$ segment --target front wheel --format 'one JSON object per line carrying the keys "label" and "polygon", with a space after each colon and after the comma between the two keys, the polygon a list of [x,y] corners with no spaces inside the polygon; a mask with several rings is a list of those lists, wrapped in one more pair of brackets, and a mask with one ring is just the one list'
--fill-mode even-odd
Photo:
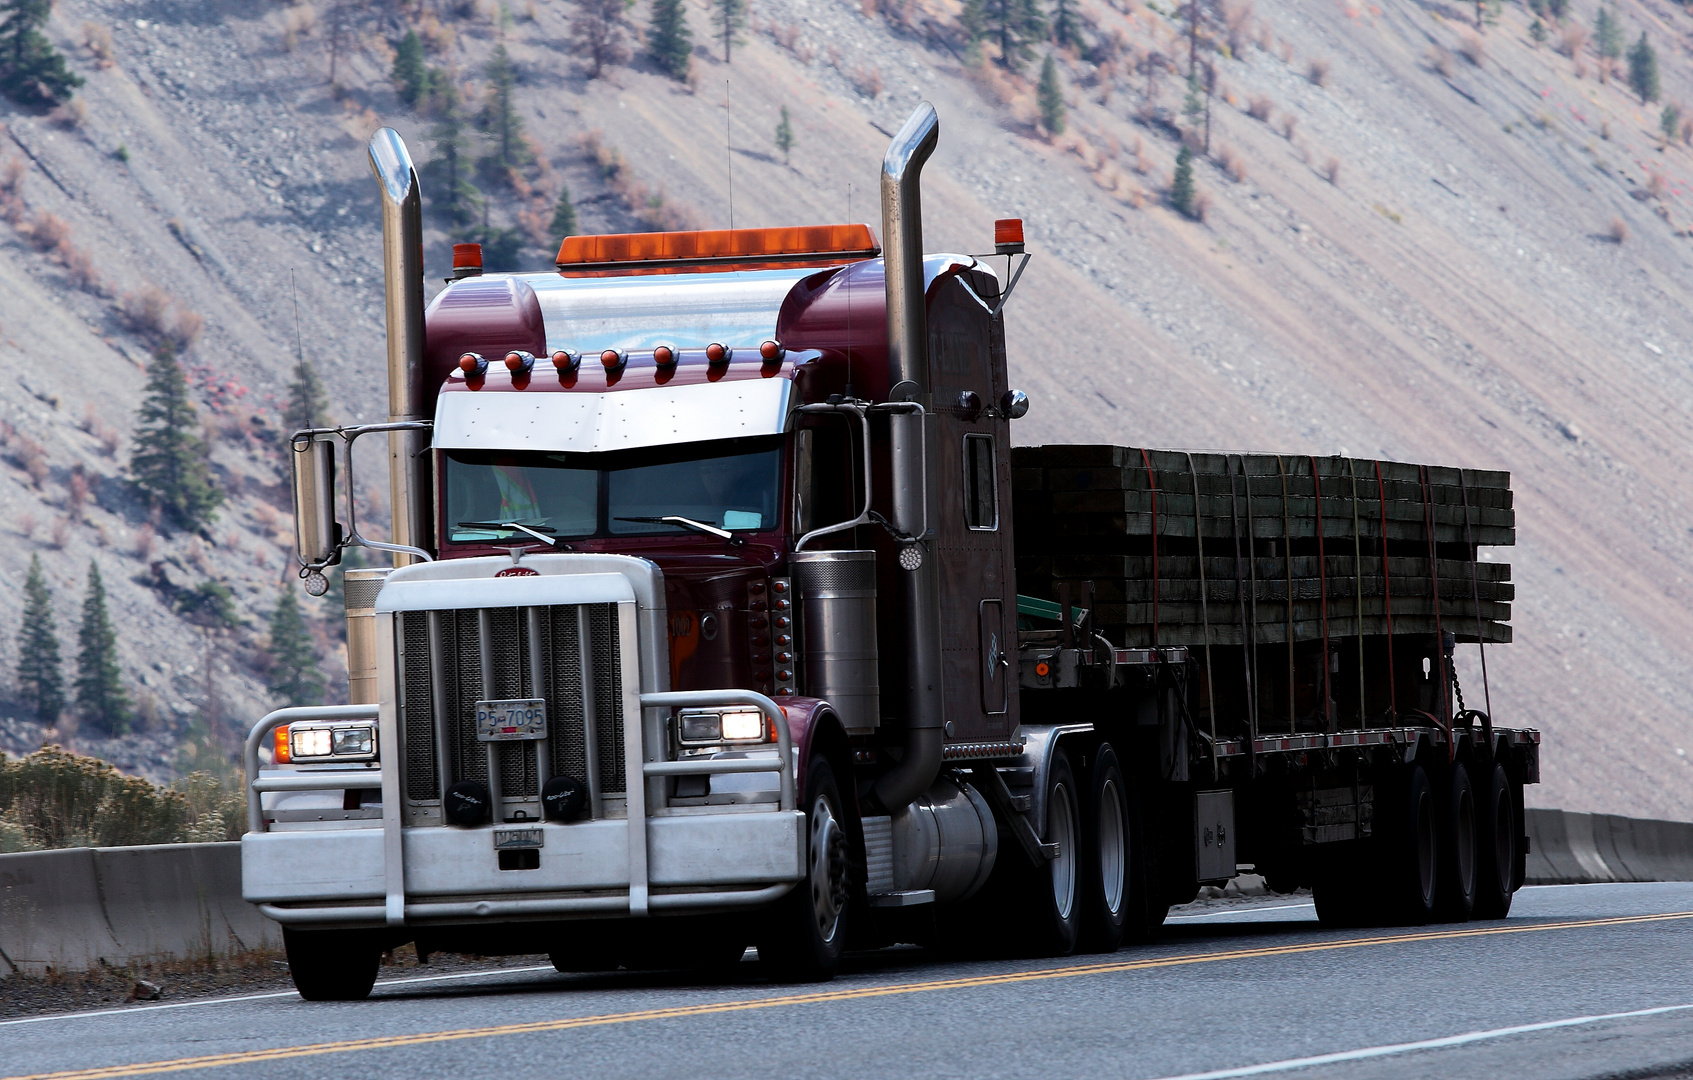
{"label": "front wheel", "polygon": [[291,978],[302,998],[308,1001],[353,1001],[367,998],[378,974],[382,951],[379,945],[365,932],[328,930],[308,931],[285,927],[283,933],[285,950]]}
{"label": "front wheel", "polygon": [[850,889],[850,842],[839,789],[829,763],[821,757],[812,758],[806,772],[806,876],[777,905],[758,937],[759,958],[775,979],[786,982],[818,982],[830,980],[837,971],[848,929]]}

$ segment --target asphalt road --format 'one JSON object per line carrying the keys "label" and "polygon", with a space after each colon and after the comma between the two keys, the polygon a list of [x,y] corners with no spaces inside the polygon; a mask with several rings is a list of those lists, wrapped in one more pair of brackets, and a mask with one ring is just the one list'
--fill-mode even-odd
{"label": "asphalt road", "polygon": [[733,978],[708,984],[667,975],[563,976],[544,968],[382,982],[367,1003],[309,1005],[290,992],[131,1007],[0,1022],[0,1076],[119,1077],[180,1073],[222,1078],[437,1077],[557,1078],[859,1077],[901,1080],[932,1077],[1207,1077],[1285,1075],[1296,1078],[1463,1077],[1543,1079],[1693,1077],[1693,883],[1537,887],[1520,894],[1510,920],[1394,931],[1323,931],[1308,904],[1272,899],[1244,908],[1204,910],[1173,920],[1161,942],[1112,954],[1045,961],[942,963],[911,949],[858,958],[830,985],[790,988],[763,983],[751,961]]}

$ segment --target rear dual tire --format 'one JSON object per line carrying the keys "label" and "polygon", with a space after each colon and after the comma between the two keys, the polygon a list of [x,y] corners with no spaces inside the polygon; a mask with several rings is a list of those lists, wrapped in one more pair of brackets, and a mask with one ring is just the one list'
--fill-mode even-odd
{"label": "rear dual tire", "polygon": [[1510,910],[1516,885],[1521,830],[1516,811],[1516,796],[1503,765],[1496,764],[1487,770],[1487,785],[1478,785],[1478,807],[1477,884],[1472,917],[1478,919],[1504,919]]}

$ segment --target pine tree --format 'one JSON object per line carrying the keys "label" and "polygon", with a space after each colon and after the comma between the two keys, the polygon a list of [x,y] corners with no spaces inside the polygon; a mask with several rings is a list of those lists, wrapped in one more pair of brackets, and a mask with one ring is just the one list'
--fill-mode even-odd
{"label": "pine tree", "polygon": [[271,665],[266,687],[279,704],[287,706],[315,705],[321,702],[325,683],[293,588],[284,585],[270,619],[268,654]]}
{"label": "pine tree", "polygon": [[408,30],[397,47],[391,77],[400,98],[409,106],[416,107],[424,95],[428,74],[421,39],[415,30]]}
{"label": "pine tree", "polygon": [[1049,52],[1043,63],[1037,90],[1037,100],[1043,125],[1050,134],[1063,134],[1066,128],[1066,109],[1056,64],[1053,57]]}
{"label": "pine tree", "polygon": [[0,85],[13,100],[25,105],[50,105],[66,100],[74,89],[83,85],[83,79],[68,69],[63,56],[56,51],[41,30],[51,14],[52,0],[0,0]]}
{"label": "pine tree", "polygon": [[225,498],[211,477],[207,458],[208,448],[199,434],[199,420],[189,393],[188,384],[169,344],[159,346],[149,363],[145,397],[139,411],[130,471],[135,485],[153,504],[166,509],[181,527],[192,530],[216,520],[214,511]]}
{"label": "pine tree", "polygon": [[1655,101],[1660,95],[1660,77],[1657,58],[1644,30],[1638,41],[1629,53],[1629,80],[1631,88],[1639,95],[1643,103]]}
{"label": "pine tree", "polygon": [[33,555],[24,589],[25,603],[22,624],[17,638],[18,654],[16,674],[21,695],[41,723],[55,724],[64,707],[64,681],[50,593],[38,555]]}
{"label": "pine tree", "polygon": [[434,88],[431,105],[438,121],[430,132],[434,153],[429,166],[433,175],[430,189],[435,210],[453,227],[468,225],[477,220],[482,199],[480,193],[470,179],[469,146],[465,123],[456,87],[442,72]]}
{"label": "pine tree", "polygon": [[1178,155],[1169,196],[1171,205],[1185,216],[1194,217],[1196,194],[1192,163],[1192,148],[1184,142]]}
{"label": "pine tree", "polygon": [[1568,13],[1569,0],[1546,0],[1547,11],[1555,21],[1561,24]]}
{"label": "pine tree", "polygon": [[736,39],[736,34],[744,24],[746,8],[746,0],[710,0],[711,18],[723,45],[725,63],[732,63],[732,46]]}
{"label": "pine tree", "polygon": [[1051,18],[1051,34],[1053,42],[1061,48],[1081,48],[1086,45],[1082,35],[1081,23],[1076,7],[1076,0],[1054,0]]}
{"label": "pine tree", "polygon": [[685,80],[689,70],[692,47],[691,31],[687,23],[684,0],[654,0],[651,20],[647,35],[650,55],[662,70],[673,78],[679,80]]}
{"label": "pine tree", "polygon": [[91,561],[79,635],[78,672],[76,683],[76,701],[79,714],[108,734],[119,735],[128,729],[130,714],[129,702],[122,686],[116,646],[116,636],[108,614],[105,592],[97,564]]}
{"label": "pine tree", "polygon": [[1045,35],[1046,23],[1036,0],[966,0],[963,15],[964,26],[972,41],[990,40],[997,44],[1000,53],[999,62],[1009,70],[1017,71],[1022,62],[1033,55],[1033,43]]}
{"label": "pine tree", "polygon": [[784,105],[781,109],[780,120],[775,132],[774,140],[776,148],[782,153],[785,165],[790,164],[791,151],[794,144],[794,136],[788,108]]}
{"label": "pine tree", "polygon": [[483,160],[483,167],[499,182],[506,181],[510,173],[529,164],[533,157],[523,137],[524,128],[522,119],[516,109],[514,100],[515,70],[505,46],[497,45],[486,71],[490,86],[488,94],[478,118],[479,128],[491,142],[490,152]]}
{"label": "pine tree", "polygon": [[1537,47],[1544,44],[1548,37],[1548,32],[1541,18],[1536,17],[1530,25],[1529,31],[1530,35]]}
{"label": "pine tree", "polygon": [[1189,126],[1185,134],[1185,140],[1190,143],[1195,141],[1199,129],[1203,122],[1206,108],[1204,89],[1199,77],[1196,73],[1190,75],[1187,81],[1187,91],[1183,105],[1183,112]]}
{"label": "pine tree", "polygon": [[577,214],[566,186],[561,185],[559,196],[551,224],[552,232],[561,238],[574,235],[578,227]]}
{"label": "pine tree", "polygon": [[1596,17],[1594,27],[1594,46],[1603,58],[1614,60],[1622,56],[1624,39],[1622,26],[1619,19],[1605,6],[1601,6]]}
{"label": "pine tree", "polygon": [[630,27],[627,13],[635,0],[578,0],[578,10],[570,24],[573,38],[582,53],[588,56],[592,62],[589,78],[599,78],[604,67],[627,60],[629,54],[626,42]]}
{"label": "pine tree", "polygon": [[302,429],[329,426],[327,398],[322,381],[312,364],[302,357],[297,364],[295,376],[289,387],[289,394],[283,417],[284,427],[288,433]]}
{"label": "pine tree", "polygon": [[1674,141],[1680,129],[1680,110],[1674,103],[1664,105],[1660,117],[1659,126],[1666,143]]}

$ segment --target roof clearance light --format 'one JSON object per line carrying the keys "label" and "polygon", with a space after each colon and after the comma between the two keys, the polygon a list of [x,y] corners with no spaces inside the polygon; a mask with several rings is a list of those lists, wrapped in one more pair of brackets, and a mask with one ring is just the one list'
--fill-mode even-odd
{"label": "roof clearance light", "polygon": [[761,343],[759,350],[762,359],[767,362],[777,362],[784,358],[786,349],[774,340],[767,340]]}
{"label": "roof clearance light", "polygon": [[554,351],[551,355],[551,359],[556,369],[562,373],[574,372],[580,363],[581,356],[563,349]]}
{"label": "roof clearance light", "polygon": [[477,243],[454,244],[453,251],[453,275],[455,280],[472,276],[480,276],[483,271],[483,258],[481,245]]}
{"label": "roof clearance light", "polygon": [[678,362],[678,355],[674,349],[667,345],[659,345],[653,351],[654,362],[660,367],[672,367]]}
{"label": "roof clearance light", "polygon": [[1025,251],[1023,220],[1019,218],[995,220],[995,253],[1001,255],[1021,254]]}
{"label": "roof clearance light", "polygon": [[714,343],[708,345],[705,350],[706,356],[710,364],[715,365],[726,363],[733,357],[733,349],[720,343]]}
{"label": "roof clearance light", "polygon": [[466,378],[479,378],[485,375],[488,367],[488,360],[479,354],[471,352],[467,352],[460,357],[458,365],[464,373]]}
{"label": "roof clearance light", "polygon": [[609,371],[615,371],[621,369],[626,361],[626,355],[618,350],[608,349],[601,352],[600,359],[603,366]]}
{"label": "roof clearance light", "polygon": [[515,350],[505,355],[504,363],[513,374],[527,374],[531,372],[536,359],[532,354],[525,351]]}

